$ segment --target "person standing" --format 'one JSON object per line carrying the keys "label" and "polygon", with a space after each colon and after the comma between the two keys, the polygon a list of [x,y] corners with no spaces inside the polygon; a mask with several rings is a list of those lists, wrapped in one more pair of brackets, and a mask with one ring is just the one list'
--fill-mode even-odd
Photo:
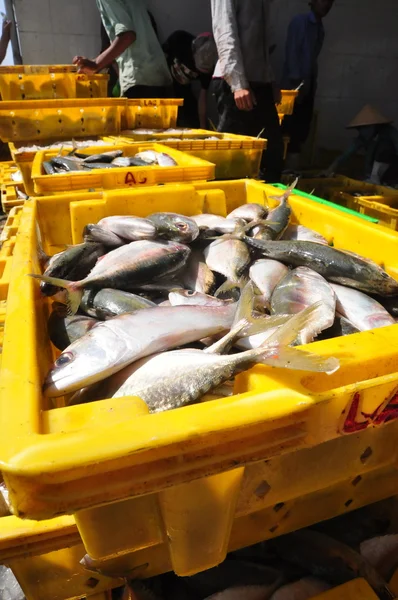
{"label": "person standing", "polygon": [[[171,34],[164,44],[163,49],[166,55],[168,65],[173,79],[174,92],[175,98],[184,98],[184,105],[179,109],[177,125],[181,127],[186,127],[207,129],[207,93],[211,82],[214,69],[217,59],[217,50],[212,33],[202,33],[196,37],[190,33],[182,30],[178,30]],[[194,96],[192,89],[192,84],[195,80],[201,84],[198,100]]]}
{"label": "person standing", "polygon": [[261,162],[261,173],[267,181],[274,182],[280,181],[283,162],[283,139],[275,103],[273,84],[273,75],[269,59],[269,21],[271,0],[211,0],[213,31],[219,58],[213,77],[212,90],[217,102],[219,117],[218,131],[255,136],[259,134],[268,139],[268,145]]}
{"label": "person standing", "polygon": [[290,137],[286,167],[295,170],[299,168],[301,147],[308,137],[313,116],[318,74],[318,58],[322,49],[325,37],[325,32],[322,20],[331,10],[334,0],[312,0],[309,4],[311,10],[304,14],[296,15],[289,24],[286,43],[285,58],[282,80],[282,89],[295,89],[302,84],[299,94],[296,100],[293,114],[285,117],[283,124],[283,132]]}
{"label": "person standing", "polygon": [[172,95],[172,80],[167,65],[166,60],[143,0],[96,0],[104,27],[111,42],[109,47],[93,60],[77,55],[72,62],[78,66],[80,71],[86,73],[96,73],[109,66],[116,59],[119,69],[119,76],[121,95],[131,98],[145,98],[168,97]]}

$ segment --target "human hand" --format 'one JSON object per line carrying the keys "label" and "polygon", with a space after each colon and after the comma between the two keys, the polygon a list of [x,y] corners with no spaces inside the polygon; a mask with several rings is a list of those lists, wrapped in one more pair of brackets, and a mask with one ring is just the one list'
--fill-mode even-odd
{"label": "human hand", "polygon": [[249,89],[241,89],[234,92],[234,97],[236,105],[239,110],[250,111],[253,109],[256,104],[256,100],[253,92]]}
{"label": "human hand", "polygon": [[93,61],[87,58],[80,56],[76,56],[73,60],[73,64],[74,64],[78,67],[78,71],[81,73],[89,74],[93,74],[97,72],[98,68],[98,65]]}
{"label": "human hand", "polygon": [[2,25],[2,35],[8,37],[10,37],[11,33],[11,29],[12,23],[10,20],[4,19]]}

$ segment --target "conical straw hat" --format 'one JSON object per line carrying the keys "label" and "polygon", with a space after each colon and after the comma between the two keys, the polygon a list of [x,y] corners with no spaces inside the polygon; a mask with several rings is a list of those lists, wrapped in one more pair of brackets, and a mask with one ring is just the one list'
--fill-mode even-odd
{"label": "conical straw hat", "polygon": [[347,126],[347,128],[353,128],[363,126],[381,124],[388,124],[392,122],[392,120],[385,117],[375,108],[369,104],[364,107],[361,110],[355,117]]}

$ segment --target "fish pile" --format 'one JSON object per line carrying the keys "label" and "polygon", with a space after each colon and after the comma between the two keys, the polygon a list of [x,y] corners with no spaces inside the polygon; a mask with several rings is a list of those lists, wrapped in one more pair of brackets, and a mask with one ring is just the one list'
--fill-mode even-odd
{"label": "fish pile", "polygon": [[42,150],[55,149],[59,149],[67,147],[80,148],[95,146],[108,146],[110,143],[103,140],[73,140],[56,141],[52,143],[48,144],[32,144],[28,146],[21,146],[15,150],[15,154],[27,153],[32,152],[37,152]]}
{"label": "fish pile", "polygon": [[206,394],[221,389],[219,396],[232,394],[230,382],[236,374],[259,363],[274,367],[330,373],[339,368],[338,358],[317,356],[296,346],[322,339],[395,324],[394,314],[397,309],[398,283],[376,264],[360,256],[331,247],[319,233],[291,222],[290,189],[280,198],[280,204],[272,210],[257,204],[245,204],[232,211],[227,217],[211,214],[201,214],[189,217],[174,213],[154,213],[145,218],[133,216],[109,216],[85,227],[82,242],[48,259],[43,275],[31,275],[41,280],[41,293],[55,300],[49,322],[49,338],[61,352],[44,382],[44,394],[52,398],[75,392],[67,401],[72,404],[119,396],[138,396],[146,402],[151,412],[169,410],[199,401]]}
{"label": "fish pile", "polygon": [[141,151],[132,156],[123,156],[123,150],[106,151],[96,154],[85,154],[74,148],[64,156],[61,149],[58,155],[48,161],[44,161],[42,166],[45,174],[56,174],[75,171],[91,171],[94,169],[110,169],[123,167],[146,166],[157,166],[164,167],[177,166],[177,162],[172,157],[165,153],[148,150]]}

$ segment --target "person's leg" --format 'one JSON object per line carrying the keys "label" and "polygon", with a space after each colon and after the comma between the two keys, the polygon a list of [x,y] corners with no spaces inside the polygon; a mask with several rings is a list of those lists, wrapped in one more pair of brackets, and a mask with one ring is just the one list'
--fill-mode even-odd
{"label": "person's leg", "polygon": [[283,133],[291,138],[288,149],[288,154],[286,162],[286,166],[294,169],[298,169],[301,149],[308,137],[310,130],[314,111],[315,93],[315,87],[313,87],[306,97],[295,103],[293,114],[286,116],[283,122]]}
{"label": "person's leg", "polygon": [[199,128],[198,104],[190,85],[183,86],[175,83],[174,88],[174,94],[176,98],[183,98],[184,102],[183,106],[179,107],[177,125],[179,127]]}
{"label": "person's leg", "polygon": [[391,140],[387,138],[383,138],[377,143],[374,154],[374,161],[373,163],[369,181],[380,186],[386,176],[391,164],[396,156],[395,153],[395,147]]}
{"label": "person's leg", "polygon": [[250,126],[250,122],[247,112],[238,110],[235,103],[234,97],[228,84],[221,79],[213,79],[211,86],[211,93],[215,98],[217,105],[217,109],[219,116],[218,131],[225,133],[233,133],[243,135],[250,135],[247,131]]}
{"label": "person's leg", "polygon": [[124,96],[131,99],[142,98],[173,98],[173,89],[168,87],[158,86],[152,86],[136,85],[128,89],[124,94]]}
{"label": "person's leg", "polygon": [[267,148],[263,155],[261,163],[261,174],[268,182],[275,183],[280,181],[282,172],[284,147],[282,134],[277,111],[275,104],[272,84],[260,85],[251,84],[257,101],[257,106],[251,111],[252,125],[250,135],[257,136],[263,128],[264,130],[260,136],[268,140]]}

